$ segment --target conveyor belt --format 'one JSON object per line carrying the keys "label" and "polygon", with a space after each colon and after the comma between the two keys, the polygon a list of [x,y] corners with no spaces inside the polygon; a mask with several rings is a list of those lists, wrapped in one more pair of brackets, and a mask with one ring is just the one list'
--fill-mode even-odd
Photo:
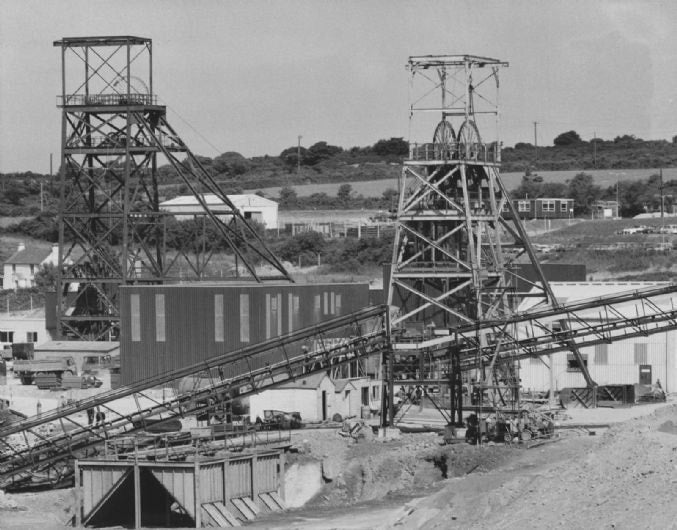
{"label": "conveyor belt", "polygon": [[[107,439],[132,433],[143,429],[145,420],[150,418],[168,420],[213,409],[235,396],[244,396],[305,375],[328,370],[332,366],[379,354],[388,349],[385,325],[386,306],[376,306],[232,352],[176,371],[168,372],[132,385],[105,392],[61,409],[30,418],[0,430],[0,487],[8,487],[27,480],[37,471],[50,473],[50,480],[58,481],[70,471],[68,461],[99,446]],[[97,408],[105,412],[107,420],[101,425],[88,425],[86,410]],[[160,398],[154,396],[150,389],[176,382],[178,389]],[[185,380],[190,381],[186,390]]]}

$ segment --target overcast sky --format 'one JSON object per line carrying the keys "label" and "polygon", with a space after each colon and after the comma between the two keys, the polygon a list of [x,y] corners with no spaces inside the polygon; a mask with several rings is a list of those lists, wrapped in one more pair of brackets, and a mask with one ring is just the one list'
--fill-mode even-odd
{"label": "overcast sky", "polygon": [[555,135],[574,128],[584,139],[632,134],[645,139],[670,138],[677,133],[675,96],[677,91],[677,3],[671,0],[614,1],[452,0],[428,1],[369,0],[355,1],[289,0],[268,1],[246,0],[114,0],[0,0],[0,172],[25,171],[49,172],[49,153],[54,153],[56,169],[59,160],[61,116],[55,97],[60,89],[60,52],[51,42],[67,36],[131,35],[153,39],[155,92],[169,109],[167,117],[195,153],[212,157],[224,151],[237,151],[246,156],[277,155],[302,135],[304,146],[323,140],[344,147],[371,145],[381,138],[408,136],[408,76],[404,67],[410,55],[439,54],[471,54],[498,58],[511,64],[501,72],[501,136],[506,146],[521,141],[533,142],[533,121],[538,121],[539,145],[551,145]]}

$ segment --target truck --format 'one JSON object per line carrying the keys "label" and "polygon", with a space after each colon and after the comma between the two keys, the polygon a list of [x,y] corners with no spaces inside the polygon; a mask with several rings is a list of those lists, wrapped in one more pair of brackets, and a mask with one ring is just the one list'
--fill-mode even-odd
{"label": "truck", "polygon": [[75,361],[73,357],[66,357],[59,359],[29,360],[20,360],[14,361],[13,369],[15,377],[18,377],[23,385],[28,385],[32,384],[38,375],[54,375],[59,381],[65,375],[77,375],[78,373]]}

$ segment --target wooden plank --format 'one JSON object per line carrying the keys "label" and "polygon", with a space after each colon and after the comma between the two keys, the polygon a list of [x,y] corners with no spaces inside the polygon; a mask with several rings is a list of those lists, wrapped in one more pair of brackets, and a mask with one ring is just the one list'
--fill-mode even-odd
{"label": "wooden plank", "polygon": [[233,515],[226,507],[222,502],[212,503],[222,516],[223,518],[227,520],[231,527],[237,527],[241,526],[240,520]]}
{"label": "wooden plank", "polygon": [[235,498],[231,499],[232,503],[245,518],[250,521],[254,520],[256,517],[255,513],[251,511],[247,505],[239,498]]}
{"label": "wooden plank", "polygon": [[277,492],[269,492],[270,497],[277,503],[281,510],[282,509],[286,509],[286,506],[283,500]]}
{"label": "wooden plank", "polygon": [[257,515],[260,514],[261,510],[259,506],[250,498],[248,497],[241,498],[244,502],[250,509],[253,512]]}
{"label": "wooden plank", "polygon": [[230,526],[227,521],[220,513],[213,504],[206,503],[202,505],[203,509],[213,521],[217,527],[226,527]]}
{"label": "wooden plank", "polygon": [[280,511],[281,507],[273,500],[269,493],[260,493],[259,497],[265,506],[271,511]]}

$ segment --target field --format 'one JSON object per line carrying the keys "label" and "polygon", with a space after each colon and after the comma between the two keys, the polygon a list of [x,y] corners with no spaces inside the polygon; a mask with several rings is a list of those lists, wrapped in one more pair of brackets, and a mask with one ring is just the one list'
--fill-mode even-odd
{"label": "field", "polygon": [[[595,184],[603,188],[615,186],[618,181],[624,181],[645,179],[651,175],[658,173],[659,169],[620,169],[618,170],[593,170],[584,172],[593,176]],[[398,189],[397,179],[381,179],[375,180],[349,182],[355,192],[366,197],[380,197],[385,190],[389,188]],[[314,193],[325,193],[330,196],[335,196],[342,182],[298,185],[293,186],[299,196],[308,196]],[[582,171],[546,171],[537,173],[543,177],[545,182],[565,182]],[[518,187],[524,173],[519,172],[501,173],[502,181],[509,190]],[[252,192],[261,191],[269,198],[278,198],[281,186],[247,190],[244,192]],[[663,176],[665,181],[677,178],[677,168],[668,168],[663,170]]]}

